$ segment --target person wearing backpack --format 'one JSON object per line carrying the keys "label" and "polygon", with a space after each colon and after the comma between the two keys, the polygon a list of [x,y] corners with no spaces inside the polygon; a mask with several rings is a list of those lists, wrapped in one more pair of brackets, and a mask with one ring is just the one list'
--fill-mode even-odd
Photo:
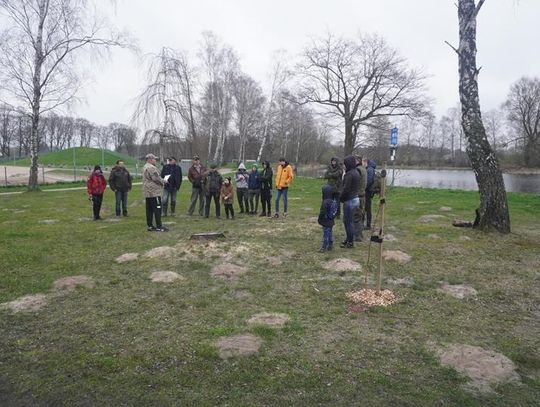
{"label": "person wearing backpack", "polygon": [[333,240],[332,229],[335,223],[334,219],[335,219],[339,205],[338,201],[336,199],[336,187],[329,185],[324,185],[322,188],[322,201],[318,218],[318,223],[323,227],[323,231],[322,245],[318,252],[323,252],[332,250],[333,246]]}
{"label": "person wearing backpack", "polygon": [[[374,160],[370,160],[364,157],[363,161],[363,165],[366,169],[367,175],[367,181],[365,199],[365,207],[366,229],[371,230],[372,212],[372,200],[375,194],[380,192],[380,181],[380,177],[377,177],[376,168],[376,164]],[[379,180],[375,179],[379,178]]]}
{"label": "person wearing backpack", "polygon": [[220,195],[221,187],[223,183],[223,179],[221,175],[217,170],[217,164],[211,164],[210,169],[204,176],[203,184],[206,197],[205,212],[205,218],[209,218],[210,206],[213,197],[215,203],[216,213],[216,217],[220,219]]}

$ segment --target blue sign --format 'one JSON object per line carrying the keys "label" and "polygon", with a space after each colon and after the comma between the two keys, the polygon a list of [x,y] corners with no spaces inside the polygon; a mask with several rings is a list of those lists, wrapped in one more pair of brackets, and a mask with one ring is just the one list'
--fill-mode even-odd
{"label": "blue sign", "polygon": [[398,129],[399,128],[395,127],[391,129],[390,145],[396,146],[398,143]]}

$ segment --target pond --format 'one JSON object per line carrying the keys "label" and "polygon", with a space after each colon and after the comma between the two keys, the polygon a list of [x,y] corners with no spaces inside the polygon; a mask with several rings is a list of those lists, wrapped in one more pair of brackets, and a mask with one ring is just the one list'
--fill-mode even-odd
{"label": "pond", "polygon": [[[400,169],[396,169],[394,176],[394,185],[408,187],[419,187],[449,189],[476,190],[478,189],[473,171],[460,169],[452,170]],[[540,194],[540,174],[503,174],[506,190],[510,192],[523,192]],[[322,177],[326,168],[300,168],[298,172],[299,175],[311,177]],[[388,169],[388,183],[390,184],[392,180],[392,169]]]}

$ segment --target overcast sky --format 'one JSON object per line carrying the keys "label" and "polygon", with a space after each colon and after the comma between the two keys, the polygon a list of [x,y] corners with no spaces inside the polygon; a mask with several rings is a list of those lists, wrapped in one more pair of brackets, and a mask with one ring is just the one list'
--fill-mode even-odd
{"label": "overcast sky", "polygon": [[[185,50],[194,58],[201,39],[200,33],[209,29],[238,52],[243,71],[251,75],[266,88],[271,55],[275,50],[285,49],[293,56],[298,55],[311,37],[324,35],[327,31],[352,38],[360,32],[379,33],[407,59],[412,66],[422,67],[429,76],[427,83],[430,95],[436,100],[435,111],[438,116],[458,103],[457,80],[457,56],[443,41],[457,44],[457,11],[453,0],[192,0],[117,0],[114,11],[103,9],[120,29],[127,29],[136,37],[143,53],[158,52],[162,46]],[[540,0],[487,0],[480,12],[478,26],[478,65],[483,67],[479,79],[482,110],[498,107],[506,98],[510,85],[523,75],[540,76]],[[93,77],[83,92],[86,102],[75,109],[76,114],[100,124],[112,122],[128,122],[133,108],[132,101],[144,85],[144,75],[140,61],[127,50],[114,50],[109,61],[96,67],[88,67]]]}

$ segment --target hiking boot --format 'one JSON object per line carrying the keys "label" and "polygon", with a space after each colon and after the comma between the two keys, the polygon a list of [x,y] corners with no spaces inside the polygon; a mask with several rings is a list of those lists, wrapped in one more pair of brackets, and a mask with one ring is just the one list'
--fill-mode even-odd
{"label": "hiking boot", "polygon": [[288,215],[288,213],[286,212],[285,213],[284,211],[283,216],[285,219]]}
{"label": "hiking boot", "polygon": [[343,243],[339,246],[342,248],[353,248],[354,246],[353,242],[341,242]]}
{"label": "hiking boot", "polygon": [[166,232],[170,230],[167,227],[163,226],[159,227],[154,230],[157,232]]}
{"label": "hiking boot", "polygon": [[152,226],[148,226],[147,229],[148,232],[151,232],[156,230],[157,229]]}

